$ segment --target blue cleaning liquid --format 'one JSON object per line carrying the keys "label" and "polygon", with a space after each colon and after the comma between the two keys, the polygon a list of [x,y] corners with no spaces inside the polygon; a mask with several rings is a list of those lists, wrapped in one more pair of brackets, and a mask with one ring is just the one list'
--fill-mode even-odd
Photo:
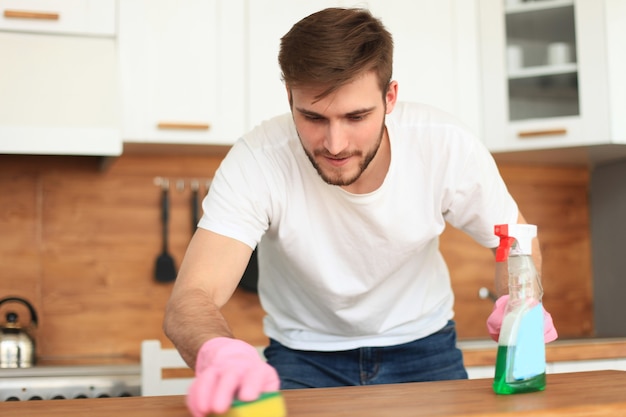
{"label": "blue cleaning liquid", "polygon": [[504,320],[496,360],[496,367],[493,388],[497,394],[511,394],[538,391],[544,390],[546,385],[545,366],[545,349],[543,323],[543,305],[539,303],[529,310],[519,310],[508,313]]}

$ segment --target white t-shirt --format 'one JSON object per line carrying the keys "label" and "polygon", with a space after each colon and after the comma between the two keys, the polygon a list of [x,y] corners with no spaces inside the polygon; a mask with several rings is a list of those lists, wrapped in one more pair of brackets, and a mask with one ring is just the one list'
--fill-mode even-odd
{"label": "white t-shirt", "polygon": [[497,247],[500,240],[492,233],[495,224],[516,222],[518,213],[516,204],[506,189],[491,155],[479,141],[447,114],[425,105],[399,103],[385,119],[391,146],[391,163],[383,185],[373,193],[357,195],[326,183],[321,179],[303,151],[290,114],[280,116],[263,123],[237,142],[219,167],[203,205],[204,213],[199,226],[239,240],[254,248],[258,243],[260,300],[265,311],[264,328],[268,336],[293,349],[329,351],[351,349],[363,346],[386,346],[404,343],[427,336],[442,328],[453,315],[454,298],[447,268],[438,248],[440,235],[447,221],[486,247]]}

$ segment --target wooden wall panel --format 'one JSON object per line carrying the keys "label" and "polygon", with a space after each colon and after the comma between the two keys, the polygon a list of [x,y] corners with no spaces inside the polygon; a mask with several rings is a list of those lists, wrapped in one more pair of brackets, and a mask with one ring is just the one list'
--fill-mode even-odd
{"label": "wooden wall panel", "polygon": [[528,220],[538,225],[544,262],[543,275],[545,307],[551,311],[558,330],[564,336],[593,336],[593,303],[589,201],[589,171],[581,168],[559,168],[537,167],[530,169],[523,167],[509,166],[503,168],[503,175],[513,195],[520,201],[520,205]]}
{"label": "wooden wall panel", "polygon": [[[544,303],[551,315],[562,338],[593,336],[593,306],[588,189],[589,177],[588,170],[583,167],[551,167],[504,165],[499,168],[510,191],[528,222],[537,225],[543,258],[542,280],[544,285]],[[448,228],[441,239],[441,249],[449,265],[456,297],[455,307],[459,338],[482,338],[486,336],[485,320],[492,308],[492,302],[478,299],[477,293],[481,285],[493,290],[493,275],[494,261],[490,251],[486,250],[458,231]]]}
{"label": "wooden wall panel", "polygon": [[[184,191],[171,190],[170,250],[179,266],[191,234],[188,180],[212,178],[222,156],[190,154],[130,154],[110,161],[102,171],[100,158],[78,157],[0,156],[0,296],[17,295],[32,301],[40,316],[40,326],[37,332],[38,353],[44,361],[137,361],[141,339],[156,338],[169,345],[161,330],[163,309],[172,285],[155,283],[153,276],[154,262],[161,248],[160,189],[153,183],[156,177],[186,181]],[[592,336],[592,299],[587,196],[588,176],[585,168],[554,168],[503,166],[502,172],[529,221],[538,223],[544,251],[546,302],[563,337]],[[442,250],[449,265],[456,294],[456,317],[461,338],[486,338],[484,322],[491,309],[491,302],[478,299],[477,292],[481,286],[491,287],[493,276],[493,257],[490,251],[477,245],[459,231],[447,229],[441,239]],[[254,294],[238,291],[223,310],[236,335],[254,344],[266,343],[261,326],[263,312]]]}
{"label": "wooden wall panel", "polygon": [[[36,175],[25,172],[16,172],[9,169],[0,162],[0,299],[12,295],[22,296],[36,307],[40,303],[41,275],[40,249],[41,223],[39,218],[40,202],[37,197],[39,184]],[[3,304],[0,308],[0,323],[4,323],[6,312],[12,311],[18,314],[20,323],[28,324],[30,314],[27,308],[19,303],[12,302]]]}

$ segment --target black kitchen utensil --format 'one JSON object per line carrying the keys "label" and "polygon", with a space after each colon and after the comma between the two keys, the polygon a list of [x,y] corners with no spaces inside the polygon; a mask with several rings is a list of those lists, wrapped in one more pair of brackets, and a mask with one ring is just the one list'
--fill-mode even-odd
{"label": "black kitchen utensil", "polygon": [[177,273],[173,257],[168,253],[168,242],[169,232],[168,228],[169,220],[169,181],[164,180],[162,184],[161,205],[162,233],[162,253],[156,258],[155,273],[156,281],[164,283],[175,281]]}

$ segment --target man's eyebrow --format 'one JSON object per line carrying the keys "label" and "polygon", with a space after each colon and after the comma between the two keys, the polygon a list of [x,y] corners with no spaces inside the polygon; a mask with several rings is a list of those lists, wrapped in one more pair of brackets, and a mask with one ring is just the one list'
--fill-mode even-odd
{"label": "man's eyebrow", "polygon": [[[352,116],[359,115],[373,111],[376,107],[368,107],[370,108],[365,108],[354,110],[345,114],[344,116],[348,117]],[[302,108],[296,107],[296,110],[301,113],[305,115],[320,118],[326,118],[325,116],[315,112]]]}
{"label": "man's eyebrow", "polygon": [[315,112],[302,108],[296,107],[296,110],[301,113],[305,115],[320,118],[324,118],[324,116]]}
{"label": "man's eyebrow", "polygon": [[376,108],[374,107],[370,107],[368,108],[364,108],[355,110],[346,114],[346,116],[352,116],[359,115],[373,111]]}

